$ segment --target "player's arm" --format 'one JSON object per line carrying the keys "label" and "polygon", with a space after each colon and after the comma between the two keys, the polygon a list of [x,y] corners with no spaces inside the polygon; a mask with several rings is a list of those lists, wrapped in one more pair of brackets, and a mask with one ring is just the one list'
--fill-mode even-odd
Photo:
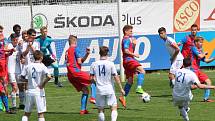
{"label": "player's arm", "polygon": [[23,68],[20,76],[20,80],[24,82],[28,82],[28,80],[24,77],[26,77],[28,73],[27,70],[28,66]]}
{"label": "player's arm", "polygon": [[80,64],[80,65],[86,60],[90,53],[90,49],[88,48],[86,48],[86,55],[85,53],[84,57],[81,58],[80,52],[79,49],[76,48],[75,51],[75,55],[77,59],[78,64]]}
{"label": "player's arm", "polygon": [[29,53],[30,49],[30,44],[28,43],[27,47],[24,46],[23,50],[24,49],[22,53],[23,56],[25,56]]}
{"label": "player's arm", "polygon": [[39,84],[39,88],[42,89],[43,89],[48,82],[48,81],[52,79],[52,77],[49,73],[48,75],[47,73],[46,78],[40,86]]}
{"label": "player's arm", "polygon": [[180,49],[176,43],[174,42],[170,44],[172,45],[171,46],[175,49],[175,53],[173,55],[171,59],[172,62],[174,62],[177,56],[180,51]]}
{"label": "player's arm", "polygon": [[203,89],[215,89],[215,86],[205,85],[206,84],[197,83],[199,84],[195,84],[198,88]]}
{"label": "player's arm", "polygon": [[207,54],[208,53],[200,53],[197,48],[198,47],[194,46],[191,48],[192,53],[196,56],[202,59],[204,59]]}
{"label": "player's arm", "polygon": [[48,44],[47,48],[53,58],[56,59],[56,55],[54,54],[52,49],[51,46],[52,40],[49,40],[49,46]]}
{"label": "player's arm", "polygon": [[91,83],[96,83],[95,80],[95,67],[93,62],[90,67],[90,79]]}
{"label": "player's arm", "polygon": [[125,54],[135,57],[139,58],[139,55],[129,51],[130,40],[128,39],[126,40],[124,40],[123,47],[124,45],[124,50]]}
{"label": "player's arm", "polygon": [[206,58],[203,60],[204,62],[209,63],[215,60],[215,57],[207,59]]}

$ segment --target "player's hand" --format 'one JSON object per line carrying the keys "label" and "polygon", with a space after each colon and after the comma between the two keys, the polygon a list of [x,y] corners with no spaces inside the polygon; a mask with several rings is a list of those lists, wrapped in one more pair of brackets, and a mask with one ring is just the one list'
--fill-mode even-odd
{"label": "player's hand", "polygon": [[43,87],[45,86],[39,85],[37,86],[41,89],[45,88]]}
{"label": "player's hand", "polygon": [[139,54],[134,54],[134,57],[139,58]]}
{"label": "player's hand", "polygon": [[89,54],[90,54],[90,48],[88,46],[86,49],[86,53]]}
{"label": "player's hand", "polygon": [[138,41],[134,38],[132,38],[132,42],[135,46],[137,42]]}
{"label": "player's hand", "polygon": [[56,61],[56,56],[53,54],[51,55],[54,60]]}
{"label": "player's hand", "polygon": [[183,45],[179,42],[176,44],[179,46]]}
{"label": "player's hand", "polygon": [[18,43],[19,47],[20,46],[23,44],[23,40],[20,40]]}
{"label": "player's hand", "polygon": [[125,93],[124,89],[122,89],[120,90],[122,95],[125,95]]}

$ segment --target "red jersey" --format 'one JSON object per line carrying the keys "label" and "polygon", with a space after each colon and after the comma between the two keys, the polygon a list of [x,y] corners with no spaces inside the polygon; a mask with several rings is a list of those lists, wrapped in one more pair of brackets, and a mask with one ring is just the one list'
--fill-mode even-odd
{"label": "red jersey", "polygon": [[191,57],[192,56],[191,47],[194,46],[194,40],[196,38],[190,35],[188,36],[186,36],[185,39],[182,40],[183,47],[182,48],[182,55],[185,57],[183,58]]}
{"label": "red jersey", "polygon": [[1,40],[0,41],[0,60],[6,60],[6,56],[5,49],[4,50],[5,44],[4,39],[3,39]]}
{"label": "red jersey", "polygon": [[78,69],[80,72],[81,66],[82,65],[78,64],[77,59],[81,57],[80,54],[80,53],[77,47],[75,46],[71,46],[73,47],[69,47],[69,50],[68,48],[66,56],[67,58],[67,69],[68,67],[71,71],[72,70],[76,71]]}
{"label": "red jersey", "polygon": [[195,71],[201,70],[200,69],[200,61],[203,61],[203,63],[205,58],[199,58],[198,55],[203,53],[203,50],[201,48],[199,49],[195,46],[194,45],[191,49],[192,53],[192,59],[191,57],[192,61],[192,67],[194,70]]}
{"label": "red jersey", "polygon": [[134,58],[134,57],[125,53],[125,49],[127,49],[131,52],[133,53],[134,51],[134,46],[132,42],[131,37],[125,37],[124,35],[122,42],[122,47],[123,59],[126,59],[127,57]]}

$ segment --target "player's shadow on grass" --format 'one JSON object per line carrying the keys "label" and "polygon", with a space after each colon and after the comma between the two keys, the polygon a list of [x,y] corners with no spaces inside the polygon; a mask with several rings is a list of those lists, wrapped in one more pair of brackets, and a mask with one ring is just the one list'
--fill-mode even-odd
{"label": "player's shadow on grass", "polygon": [[[145,111],[142,109],[138,109],[126,108],[126,109],[122,107],[118,107],[117,110],[125,110],[138,111]],[[111,108],[105,107],[106,110],[109,109]],[[97,109],[95,110],[99,109],[95,107],[96,108],[91,108],[93,109]]]}
{"label": "player's shadow on grass", "polygon": [[[46,114],[56,114],[69,115],[67,114],[72,115],[70,114],[80,115],[80,113],[78,112],[46,112]],[[87,114],[90,115],[92,113]]]}
{"label": "player's shadow on grass", "polygon": [[164,95],[155,95],[150,97],[157,97],[168,98],[173,96],[171,94],[168,94]]}

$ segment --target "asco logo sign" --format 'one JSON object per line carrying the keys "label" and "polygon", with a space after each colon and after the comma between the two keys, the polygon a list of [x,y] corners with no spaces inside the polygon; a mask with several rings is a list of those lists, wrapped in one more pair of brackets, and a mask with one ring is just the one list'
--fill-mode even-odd
{"label": "asco logo sign", "polygon": [[174,28],[174,32],[178,32],[187,31],[190,29],[191,25],[195,23],[196,24],[199,26],[200,24],[200,0],[174,0],[174,25],[173,23]]}

